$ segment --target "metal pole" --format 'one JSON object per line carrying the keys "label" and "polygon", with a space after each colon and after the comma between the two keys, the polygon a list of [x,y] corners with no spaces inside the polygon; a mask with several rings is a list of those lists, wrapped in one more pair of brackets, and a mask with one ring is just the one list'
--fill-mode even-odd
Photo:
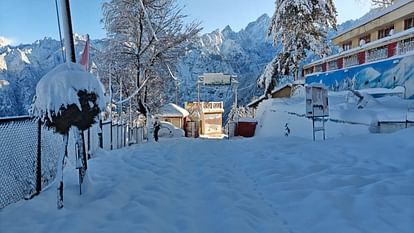
{"label": "metal pole", "polygon": [[64,30],[64,41],[66,58],[66,62],[76,62],[75,52],[73,36],[72,24],[71,20],[70,5],[69,0],[61,0],[62,16],[62,22]]}
{"label": "metal pole", "polygon": [[112,82],[112,76],[113,74],[112,69],[112,65],[110,65],[109,85],[110,105],[110,117],[109,115],[110,121],[110,150],[114,149],[113,148],[113,135],[112,137],[113,132],[113,128],[112,115],[113,115],[112,110],[113,99]]}
{"label": "metal pole", "polygon": [[103,127],[102,116],[100,116],[99,123],[100,132],[98,133],[99,145],[100,148],[103,148]]}
{"label": "metal pole", "polygon": [[178,105],[179,97],[179,84],[177,80],[176,82],[176,105]]}
{"label": "metal pole", "polygon": [[87,159],[90,159],[91,157],[91,144],[90,139],[91,141],[91,136],[90,132],[91,128],[88,128],[87,133],[87,150],[88,148],[87,153],[88,156]]}
{"label": "metal pole", "polygon": [[41,173],[42,169],[41,164],[41,129],[42,124],[40,118],[38,121],[38,135],[37,154],[37,160],[36,179],[36,194],[38,194],[41,192],[42,186],[42,180]]}

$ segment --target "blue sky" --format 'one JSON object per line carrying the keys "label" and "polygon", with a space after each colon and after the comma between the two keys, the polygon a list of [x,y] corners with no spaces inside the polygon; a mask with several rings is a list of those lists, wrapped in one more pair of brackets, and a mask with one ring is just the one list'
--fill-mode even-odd
{"label": "blue sky", "polygon": [[[12,40],[12,44],[29,43],[45,37],[59,38],[58,32],[55,8],[55,0],[0,0],[0,35]],[[274,10],[274,0],[210,0],[206,1],[198,0],[178,0],[182,5],[186,6],[184,13],[188,14],[190,19],[196,19],[202,22],[204,28],[204,32],[210,32],[218,28],[223,29],[226,25],[230,25],[234,31],[238,31],[246,26],[249,22],[253,21],[264,13],[272,15]],[[101,6],[105,0],[71,0],[72,18],[74,31],[80,34],[90,33],[92,39],[101,38],[105,36],[105,32],[100,21],[102,17]],[[361,3],[357,0],[334,0],[338,10],[338,22],[340,23],[350,19],[354,19],[360,17],[369,10],[369,3]]]}

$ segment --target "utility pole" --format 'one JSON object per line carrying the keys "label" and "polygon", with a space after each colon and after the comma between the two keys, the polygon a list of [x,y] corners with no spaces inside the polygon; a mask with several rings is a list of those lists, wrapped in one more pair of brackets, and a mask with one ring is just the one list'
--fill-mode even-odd
{"label": "utility pole", "polygon": [[180,104],[179,103],[179,81],[177,80],[175,81],[176,87],[176,105]]}
{"label": "utility pole", "polygon": [[75,52],[73,36],[72,24],[71,20],[70,5],[69,0],[61,0],[62,16],[62,22],[64,30],[64,43],[66,58],[66,62],[71,62],[76,63],[76,59]]}

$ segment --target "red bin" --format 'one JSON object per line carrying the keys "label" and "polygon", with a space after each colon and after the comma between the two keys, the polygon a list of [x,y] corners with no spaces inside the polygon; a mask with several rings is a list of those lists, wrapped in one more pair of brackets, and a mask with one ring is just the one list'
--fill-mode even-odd
{"label": "red bin", "polygon": [[257,123],[257,121],[253,121],[249,120],[250,121],[239,121],[237,124],[237,135],[239,136],[248,137],[252,137],[255,135],[255,131]]}

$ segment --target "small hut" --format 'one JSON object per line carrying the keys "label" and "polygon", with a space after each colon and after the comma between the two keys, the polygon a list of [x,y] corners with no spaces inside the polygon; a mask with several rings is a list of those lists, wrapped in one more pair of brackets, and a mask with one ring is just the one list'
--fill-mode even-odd
{"label": "small hut", "polygon": [[248,104],[247,103],[247,107],[257,109],[258,105],[263,101],[270,98],[274,99],[279,98],[287,98],[291,97],[293,86],[292,84],[286,84],[279,87],[278,87],[271,92],[269,96],[266,96],[264,95],[253,101]]}
{"label": "small hut", "polygon": [[185,125],[186,119],[189,115],[189,112],[185,109],[175,104],[171,103],[162,106],[158,115],[159,119],[162,121],[168,122],[172,124],[176,127],[178,128],[185,129]]}

